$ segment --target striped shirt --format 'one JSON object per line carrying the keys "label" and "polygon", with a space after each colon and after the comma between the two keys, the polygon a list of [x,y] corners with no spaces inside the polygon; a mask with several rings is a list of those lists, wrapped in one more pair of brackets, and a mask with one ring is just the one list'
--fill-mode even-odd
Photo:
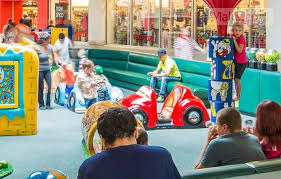
{"label": "striped shirt", "polygon": [[179,36],[175,41],[174,46],[175,51],[174,49],[174,54],[176,58],[184,59],[189,60],[193,60],[194,58],[194,56],[195,50],[199,50],[202,51],[201,46],[200,48],[196,41],[191,38],[183,36]]}

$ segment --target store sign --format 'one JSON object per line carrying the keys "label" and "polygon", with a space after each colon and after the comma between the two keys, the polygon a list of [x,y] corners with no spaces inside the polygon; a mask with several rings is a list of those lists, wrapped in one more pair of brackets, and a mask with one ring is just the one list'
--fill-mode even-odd
{"label": "store sign", "polygon": [[68,4],[66,3],[56,3],[55,6],[55,12],[56,20],[56,24],[66,24],[67,16],[67,10]]}

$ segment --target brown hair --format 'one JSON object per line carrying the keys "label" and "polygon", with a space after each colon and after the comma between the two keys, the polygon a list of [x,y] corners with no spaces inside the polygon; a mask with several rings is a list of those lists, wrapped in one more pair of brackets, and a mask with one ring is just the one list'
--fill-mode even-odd
{"label": "brown hair", "polygon": [[148,144],[148,136],[146,131],[144,131],[146,130],[140,127],[137,127],[138,133],[137,144],[145,145]]}
{"label": "brown hair", "polygon": [[267,100],[260,103],[257,108],[256,121],[256,131],[258,135],[259,138],[262,139],[265,137],[269,138],[268,139],[268,141],[267,145],[281,147],[281,106],[277,103],[273,101],[269,100]]}
{"label": "brown hair", "polygon": [[82,65],[83,70],[86,70],[84,69],[89,68],[93,65],[95,64],[93,62],[89,60],[85,60]]}
{"label": "brown hair", "polygon": [[238,130],[242,128],[242,121],[240,113],[234,108],[223,108],[225,109],[221,109],[217,114],[217,122],[221,125],[226,124],[231,133],[232,132],[235,130]]}
{"label": "brown hair", "polygon": [[244,32],[244,27],[243,23],[242,23],[238,21],[236,21],[232,26],[232,29],[235,27],[243,28],[242,29]]}

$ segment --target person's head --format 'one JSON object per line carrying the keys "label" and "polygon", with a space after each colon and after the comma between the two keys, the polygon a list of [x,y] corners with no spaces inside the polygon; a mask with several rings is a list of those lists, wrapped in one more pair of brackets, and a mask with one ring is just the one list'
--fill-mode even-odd
{"label": "person's head", "polygon": [[77,54],[78,57],[81,58],[86,57],[86,51],[84,49],[80,49]]}
{"label": "person's head", "polygon": [[146,130],[140,127],[137,127],[138,134],[137,143],[138,144],[144,145],[148,145],[148,136],[146,131],[144,131]]}
{"label": "person's head", "polygon": [[59,41],[62,43],[64,43],[65,37],[66,36],[62,33],[60,33],[59,36]]}
{"label": "person's head", "polygon": [[93,62],[89,60],[85,60],[82,66],[83,70],[86,74],[91,74],[93,72],[94,68],[94,63]]}
{"label": "person's head", "polygon": [[101,66],[97,65],[96,67],[95,65],[94,71],[97,72],[95,73],[99,75],[103,74],[103,68]]}
{"label": "person's head", "polygon": [[257,108],[256,119],[256,131],[260,139],[264,139],[263,141],[268,145],[281,147],[281,106],[277,103],[273,101],[269,100],[267,100],[260,103]]}
{"label": "person's head", "polygon": [[25,19],[21,18],[20,17],[19,24],[23,24],[24,20]]}
{"label": "person's head", "polygon": [[217,129],[218,135],[222,135],[232,133],[241,131],[242,127],[242,121],[240,113],[234,108],[223,108],[225,109],[221,109],[217,114]]}
{"label": "person's head", "polygon": [[235,22],[232,26],[232,31],[234,35],[237,39],[239,37],[243,34],[244,28],[244,27],[242,23],[237,21],[238,22]]}
{"label": "person's head", "polygon": [[[109,109],[100,116],[97,123],[97,129],[101,139],[105,147],[108,146],[118,146],[117,141],[124,140],[128,141],[132,140],[136,145],[137,131],[137,122],[133,113],[128,110],[127,108],[123,107],[115,107]],[[133,143],[131,143],[126,144],[129,145]]]}
{"label": "person's head", "polygon": [[159,49],[157,52],[160,62],[161,60],[162,62],[166,59],[167,55],[166,53],[167,53],[165,49]]}
{"label": "person's head", "polygon": [[191,35],[190,30],[186,28],[182,28],[181,31],[182,35],[188,37],[192,36]]}
{"label": "person's head", "polygon": [[37,44],[38,43],[40,45],[46,45],[50,44],[50,35],[47,33],[43,33],[45,34],[42,34],[38,40]]}
{"label": "person's head", "polygon": [[8,24],[13,24],[12,18],[11,20],[9,17],[8,22]]}
{"label": "person's head", "polygon": [[31,27],[31,23],[30,20],[24,19],[23,22],[23,24],[30,28]]}

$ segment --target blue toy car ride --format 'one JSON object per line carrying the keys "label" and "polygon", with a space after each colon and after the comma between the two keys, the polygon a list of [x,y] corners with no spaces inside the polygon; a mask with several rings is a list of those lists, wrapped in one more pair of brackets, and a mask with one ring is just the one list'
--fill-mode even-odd
{"label": "blue toy car ride", "polygon": [[[70,94],[68,98],[68,102],[67,106],[71,111],[79,113],[84,113],[86,110],[84,98],[83,98],[80,90],[77,84],[75,83],[74,87]],[[55,103],[60,105],[63,106],[65,102],[65,90],[66,84],[64,83],[60,83],[57,88],[55,95]],[[112,87],[110,83],[107,83],[106,87],[107,87],[110,96],[110,100],[112,101],[116,101],[123,98],[124,96],[124,95],[120,88],[116,87]]]}

